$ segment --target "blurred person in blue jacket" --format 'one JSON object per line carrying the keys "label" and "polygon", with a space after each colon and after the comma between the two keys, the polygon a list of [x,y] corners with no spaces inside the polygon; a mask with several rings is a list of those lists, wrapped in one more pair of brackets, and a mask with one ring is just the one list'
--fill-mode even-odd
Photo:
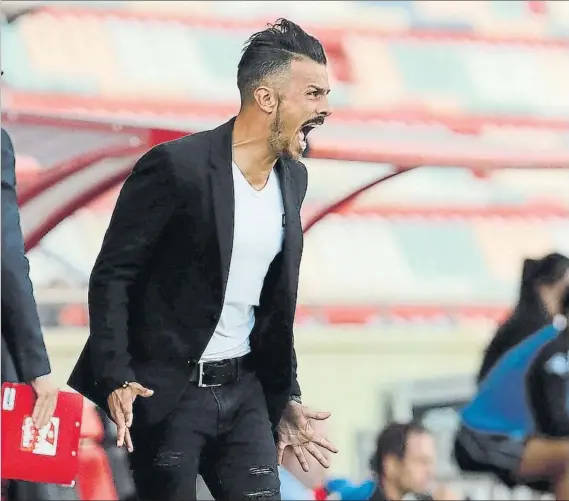
{"label": "blurred person in blue jacket", "polygon": [[478,383],[482,380],[500,357],[512,347],[552,321],[554,315],[560,312],[560,301],[569,286],[569,258],[559,253],[551,253],[540,259],[526,259],[523,264],[520,292],[518,301],[512,313],[498,329],[485,351],[478,377]]}
{"label": "blurred person in blue jacket", "polygon": [[[461,413],[461,424],[455,440],[455,458],[463,471],[492,473],[510,487],[526,485],[536,490],[553,493],[557,500],[569,500],[569,331],[567,327],[569,312],[569,275],[566,258],[560,255],[551,255],[539,260],[525,263],[522,289],[528,294],[533,288],[544,309],[543,315],[552,317],[548,324],[527,335],[527,327],[522,320],[526,316],[530,317],[536,312],[519,310],[515,321],[509,320],[509,327],[502,330],[502,337],[507,341],[508,335],[514,339],[513,346],[497,357],[482,376],[477,393]],[[516,325],[521,326],[519,332],[511,327]],[[562,295],[556,303],[555,298],[560,291]]]}

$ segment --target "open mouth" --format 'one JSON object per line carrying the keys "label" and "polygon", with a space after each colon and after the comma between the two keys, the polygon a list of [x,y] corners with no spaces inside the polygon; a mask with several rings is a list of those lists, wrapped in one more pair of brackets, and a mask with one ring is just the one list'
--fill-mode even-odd
{"label": "open mouth", "polygon": [[315,128],[323,125],[324,121],[324,117],[319,117],[308,121],[304,123],[300,129],[299,134],[299,139],[302,149],[306,149],[307,144],[306,141],[308,134]]}

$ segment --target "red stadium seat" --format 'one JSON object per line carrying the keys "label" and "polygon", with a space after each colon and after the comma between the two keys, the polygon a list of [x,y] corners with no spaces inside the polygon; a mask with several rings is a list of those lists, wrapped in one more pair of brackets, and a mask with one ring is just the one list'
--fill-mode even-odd
{"label": "red stadium seat", "polygon": [[88,325],[88,313],[84,305],[73,304],[69,304],[62,307],[59,313],[59,324],[63,326],[72,326],[79,327]]}
{"label": "red stadium seat", "polygon": [[79,470],[77,478],[77,486],[81,500],[89,501],[93,500],[119,500],[114,483],[112,472],[104,449],[99,445],[94,443],[85,441],[80,450],[79,461]]}
{"label": "red stadium seat", "polygon": [[104,437],[104,427],[93,405],[84,406],[81,434],[82,439],[79,457],[79,469],[77,477],[77,487],[81,500],[118,500],[112,472],[106,453],[101,444]]}
{"label": "red stadium seat", "polygon": [[104,434],[104,427],[95,409],[92,405],[85,405],[83,409],[82,425],[81,430],[81,438],[85,440],[89,440],[99,444],[103,440]]}

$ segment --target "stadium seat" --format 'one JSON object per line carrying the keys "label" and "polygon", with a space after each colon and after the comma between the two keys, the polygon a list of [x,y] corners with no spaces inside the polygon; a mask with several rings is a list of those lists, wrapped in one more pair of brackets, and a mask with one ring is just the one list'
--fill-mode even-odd
{"label": "stadium seat", "polygon": [[463,221],[407,220],[393,220],[392,225],[392,230],[404,253],[416,275],[435,280],[442,275],[454,276],[458,279],[478,280],[481,278],[476,271],[483,267],[474,236],[469,225]]}
{"label": "stadium seat", "polygon": [[26,52],[26,39],[19,29],[15,25],[9,24],[2,24],[2,43],[1,47],[2,67],[5,73],[2,78],[9,84],[19,88],[29,89],[29,78],[33,75],[32,64]]}
{"label": "stadium seat", "polygon": [[[390,17],[399,29],[414,28],[469,32],[474,28],[491,34],[512,24],[514,33],[546,38],[549,25],[566,34],[569,24],[563,7],[553,6],[546,16],[533,14],[524,2],[457,3],[421,1],[399,2],[332,2],[323,10],[320,2],[317,16],[298,2],[275,2],[297,19],[329,26],[347,26],[342,34],[322,38],[330,56],[332,72],[339,75],[332,98],[334,106],[375,107],[405,106],[454,112],[521,114],[549,117],[566,117],[569,109],[569,96],[565,90],[569,82],[569,49],[565,46],[536,47],[530,44],[498,44],[463,42],[452,39],[426,39],[361,36],[348,29],[350,23],[359,18],[366,25],[382,27]],[[233,73],[243,44],[251,29],[208,29],[170,20],[126,19],[116,16],[122,5],[117,3],[107,17],[75,16],[71,13],[59,16],[52,11],[28,16],[4,30],[3,58],[7,81],[18,88],[36,92],[66,92],[113,97],[165,100],[178,99],[200,99],[205,95],[213,102],[238,100]],[[225,16],[229,19],[245,18],[249,15],[273,17],[278,9],[272,4],[240,2],[238,6],[213,7],[203,2],[192,2],[192,8],[177,10],[181,17],[193,12],[203,16]],[[126,9],[158,14],[173,12],[175,2],[162,2],[160,8],[137,7],[138,2],[126,2]]]}
{"label": "stadium seat", "polygon": [[520,263],[527,257],[536,257],[555,250],[555,246],[550,233],[543,227],[543,223],[538,220],[534,221],[509,219],[476,220],[473,224],[474,231],[477,233],[479,246],[487,262],[486,268],[491,270],[492,275],[499,279],[515,284],[520,278]]}
{"label": "stadium seat", "polygon": [[[181,26],[158,22],[128,22],[118,19],[110,19],[105,22],[107,33],[111,38],[122,77],[135,96],[142,97],[154,96],[162,100],[188,97],[188,93],[192,86],[200,86],[198,90],[204,92],[210,82],[202,58],[203,54],[197,54],[185,29]],[[173,61],[182,62],[184,64],[173,64]],[[200,74],[200,78],[196,79],[195,74]],[[163,56],[169,54],[168,58]]]}
{"label": "stadium seat", "polygon": [[415,304],[453,303],[470,304],[508,304],[517,296],[521,262],[525,258],[539,255],[556,250],[562,252],[569,247],[569,241],[560,227],[567,222],[560,219],[558,223],[537,219],[494,218],[482,217],[472,219],[411,217],[386,218],[377,216],[331,215],[307,234],[301,270],[299,301],[303,304],[368,304],[408,302]]}
{"label": "stadium seat", "polygon": [[77,485],[80,495],[80,499],[84,501],[99,500],[118,500],[111,469],[105,451],[101,445],[104,435],[104,429],[101,421],[93,405],[84,405],[81,433],[81,446],[79,456],[79,469],[77,477]]}
{"label": "stadium seat", "polygon": [[569,234],[567,231],[567,220],[559,218],[556,218],[543,223],[544,230],[546,228],[553,244],[552,248],[556,249],[557,251],[569,256]]}
{"label": "stadium seat", "polygon": [[[83,32],[84,22],[77,22],[73,19],[56,19],[51,16],[40,13],[31,17],[24,16],[15,26],[24,38],[25,56],[33,70],[31,81],[25,85],[30,90],[46,92],[88,94],[95,94],[98,89],[98,82],[89,76],[82,73],[82,69],[87,66],[92,55],[88,48],[83,42],[87,33]],[[19,60],[13,66],[20,66]]]}
{"label": "stadium seat", "polygon": [[83,410],[81,432],[81,438],[92,441],[100,444],[104,436],[104,428],[100,418],[96,410],[92,404],[85,404]]}
{"label": "stadium seat", "polygon": [[81,446],[79,457],[79,469],[77,479],[77,485],[80,495],[80,499],[84,501],[107,500],[118,500],[112,474],[107,457],[103,448],[97,444],[87,443]]}

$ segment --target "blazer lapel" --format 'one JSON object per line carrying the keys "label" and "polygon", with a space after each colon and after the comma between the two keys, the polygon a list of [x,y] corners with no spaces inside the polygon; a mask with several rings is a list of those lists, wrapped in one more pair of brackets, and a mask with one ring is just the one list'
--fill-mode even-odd
{"label": "blazer lapel", "polygon": [[[219,246],[222,282],[224,291],[227,283],[233,245],[235,200],[232,170],[232,133],[235,117],[215,130],[211,142],[210,159],[214,171],[211,177],[211,185],[218,242]],[[276,168],[280,183],[285,215],[285,227],[283,249],[283,274],[286,279],[288,286],[296,290],[295,281],[295,270],[299,267],[302,245],[302,230],[296,190],[287,162],[281,159],[277,163]]]}
{"label": "blazer lapel", "polygon": [[218,242],[219,246],[222,283],[224,292],[227,282],[233,245],[234,229],[234,212],[235,208],[233,179],[232,172],[232,148],[231,143],[234,117],[230,121],[217,128],[213,133],[210,155],[211,164],[214,169],[213,175],[210,177]]}
{"label": "blazer lapel", "polygon": [[302,230],[296,190],[292,184],[294,181],[290,172],[290,168],[285,160],[279,160],[277,166],[277,170],[279,177],[285,215],[285,225],[283,249],[283,271],[287,281],[288,286],[296,289],[294,285],[295,270],[300,260],[302,241]]}

